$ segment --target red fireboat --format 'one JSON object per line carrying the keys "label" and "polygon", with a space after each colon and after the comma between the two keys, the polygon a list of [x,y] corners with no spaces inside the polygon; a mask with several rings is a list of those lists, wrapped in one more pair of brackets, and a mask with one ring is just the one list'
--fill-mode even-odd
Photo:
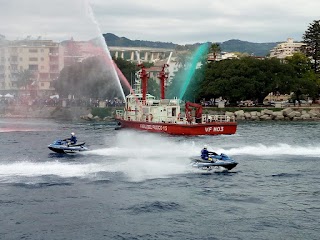
{"label": "red fireboat", "polygon": [[165,99],[165,82],[168,77],[168,75],[165,70],[170,65],[164,64],[161,71],[158,76],[160,80],[161,95],[160,99],[155,99],[155,97],[147,93],[147,83],[149,76],[143,64],[139,64],[141,69],[140,74],[140,80],[137,80],[135,86],[135,91],[126,96],[126,103],[123,110],[117,110],[116,113],[115,118],[118,122],[119,127],[116,129],[129,128],[152,132],[165,133],[175,135],[210,135],[231,134],[235,134],[237,128],[237,124],[234,118],[224,115],[217,115],[203,114],[202,106],[199,104],[188,102],[185,103],[185,110],[181,112],[181,100],[176,98],[172,99]]}

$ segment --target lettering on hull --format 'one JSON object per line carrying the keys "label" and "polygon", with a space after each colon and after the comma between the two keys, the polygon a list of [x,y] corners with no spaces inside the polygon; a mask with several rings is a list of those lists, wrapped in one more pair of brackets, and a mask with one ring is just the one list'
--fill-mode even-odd
{"label": "lettering on hull", "polygon": [[209,132],[207,133],[212,132],[223,132],[224,131],[224,127],[222,126],[219,126],[215,127],[205,127],[205,132]]}
{"label": "lettering on hull", "polygon": [[186,135],[208,135],[229,134],[234,134],[236,130],[236,126],[216,126],[209,126],[179,125],[175,125],[177,126],[155,124],[147,123],[137,123],[128,121],[128,122],[124,121],[123,123],[123,127],[133,128],[150,131],[151,132],[164,132],[169,134]]}
{"label": "lettering on hull", "polygon": [[150,130],[165,131],[166,133],[167,129],[167,126],[157,125],[141,124],[140,123],[140,128],[143,129]]}

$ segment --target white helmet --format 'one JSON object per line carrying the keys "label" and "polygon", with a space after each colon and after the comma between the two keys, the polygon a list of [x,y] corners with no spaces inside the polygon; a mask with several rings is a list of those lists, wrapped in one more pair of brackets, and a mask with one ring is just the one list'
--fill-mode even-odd
{"label": "white helmet", "polygon": [[207,145],[204,145],[204,149],[207,149]]}
{"label": "white helmet", "polygon": [[70,134],[73,136],[76,134],[73,132]]}

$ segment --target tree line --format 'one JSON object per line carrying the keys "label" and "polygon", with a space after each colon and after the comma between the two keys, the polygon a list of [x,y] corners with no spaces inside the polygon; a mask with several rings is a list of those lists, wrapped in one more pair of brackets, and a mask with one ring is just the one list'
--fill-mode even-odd
{"label": "tree line", "polygon": [[[293,100],[300,100],[301,98],[308,97],[315,99],[319,98],[320,90],[319,61],[320,63],[320,20],[314,20],[309,26],[303,36],[303,42],[307,45],[302,48],[300,53],[296,53],[292,56],[282,60],[275,58],[266,58],[262,59],[243,55],[237,59],[231,59],[211,62],[203,61],[201,67],[197,69],[189,86],[184,96],[184,100],[191,101],[199,101],[203,99],[213,99],[221,97],[227,100],[231,103],[235,103],[242,100],[255,100],[260,103],[268,94],[272,92],[276,94],[289,94],[294,93],[292,96]],[[183,81],[181,77],[182,68],[176,74],[170,85],[168,91],[170,97],[174,96],[177,89],[181,88]],[[220,50],[219,44],[212,44],[210,51],[215,59]]]}

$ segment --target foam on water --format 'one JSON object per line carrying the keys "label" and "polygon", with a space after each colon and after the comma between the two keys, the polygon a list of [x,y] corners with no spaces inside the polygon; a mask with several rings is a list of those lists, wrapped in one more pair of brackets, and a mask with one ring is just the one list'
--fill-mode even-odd
{"label": "foam on water", "polygon": [[99,171],[101,165],[92,163],[86,164],[81,164],[63,163],[58,161],[52,162],[35,162],[23,161],[21,162],[17,162],[4,164],[0,164],[1,171],[0,176],[0,181],[2,182],[11,177],[21,176],[28,177],[34,177],[46,175],[56,175],[62,177],[79,177],[84,176],[93,172]]}
{"label": "foam on water", "polygon": [[0,182],[16,182],[21,177],[35,177],[52,175],[64,178],[76,177],[81,178],[91,177],[100,172],[108,172],[112,173],[116,172],[120,172],[124,174],[132,181],[141,181],[147,179],[168,177],[174,174],[180,174],[188,172],[188,166],[180,161],[174,162],[176,159],[160,159],[134,158],[130,157],[117,161],[106,161],[98,163],[78,164],[55,161],[57,162],[29,162],[27,161],[3,164],[0,164],[1,171],[0,176]]}
{"label": "foam on water", "polygon": [[189,157],[198,154],[199,150],[193,143],[183,141],[177,142],[173,139],[158,135],[129,131],[123,131],[122,133],[117,135],[113,147],[94,150],[84,153],[88,155],[93,155],[106,156],[110,159],[114,159],[113,163],[108,166],[110,170],[122,172],[132,180],[137,181],[153,178],[162,178],[171,176],[177,174],[183,174],[190,171],[189,165]]}
{"label": "foam on water", "polygon": [[[111,142],[106,140],[106,147],[93,150],[87,152],[81,153],[81,158],[74,157],[71,162],[66,162],[65,158],[54,161],[39,162],[29,161],[24,159],[20,162],[0,163],[0,182],[15,181],[15,177],[35,177],[47,175],[55,175],[62,178],[75,177],[82,178],[91,177],[100,172],[108,172],[112,173],[117,172],[123,173],[130,181],[142,181],[148,179],[173,177],[173,175],[184,174],[193,172],[189,164],[190,162],[189,158],[200,154],[200,150],[206,142],[206,138],[198,138],[194,139],[170,137],[161,135],[132,131],[121,131],[121,134],[117,134]],[[284,156],[288,155],[318,157],[320,153],[320,147],[314,146],[297,146],[279,143],[271,146],[260,144],[227,148],[223,146],[209,147],[209,149],[220,153],[224,153],[237,160],[237,156],[243,155],[266,156],[279,155]]]}
{"label": "foam on water", "polygon": [[[189,171],[189,160],[185,158],[196,154],[199,149],[186,142],[174,142],[174,139],[166,139],[164,142],[164,137],[158,135],[123,131],[122,133],[116,136],[112,146],[81,153],[81,159],[74,156],[71,162],[66,162],[65,158],[54,161],[39,162],[29,161],[25,159],[19,162],[1,163],[0,167],[2,170],[0,174],[0,182],[11,181],[20,176],[29,177],[35,177],[45,175],[55,175],[63,178],[72,177],[91,177],[94,173],[103,172],[120,172],[133,181],[139,181],[152,178],[163,178],[171,176],[175,174],[182,174]],[[142,139],[140,142],[136,139]]]}
{"label": "foam on water", "polygon": [[[319,157],[320,153],[320,146],[313,146],[309,145],[305,146],[292,145],[280,143],[269,146],[263,145],[264,144],[259,144],[251,146],[245,146],[237,148],[226,149],[225,152],[226,152],[231,155],[246,155],[263,156],[278,155],[276,156],[283,155],[306,156],[311,157]],[[221,151],[225,151],[222,148]]]}
{"label": "foam on water", "polygon": [[192,141],[178,141],[174,138],[168,138],[168,136],[147,133],[143,132],[131,131],[121,131],[121,134],[117,134],[113,142],[113,146],[103,149],[99,149],[88,152],[87,154],[111,155],[119,157],[123,156],[130,157],[139,157],[143,158],[158,157],[162,158],[169,157],[182,157],[196,155],[199,151],[199,147]]}

